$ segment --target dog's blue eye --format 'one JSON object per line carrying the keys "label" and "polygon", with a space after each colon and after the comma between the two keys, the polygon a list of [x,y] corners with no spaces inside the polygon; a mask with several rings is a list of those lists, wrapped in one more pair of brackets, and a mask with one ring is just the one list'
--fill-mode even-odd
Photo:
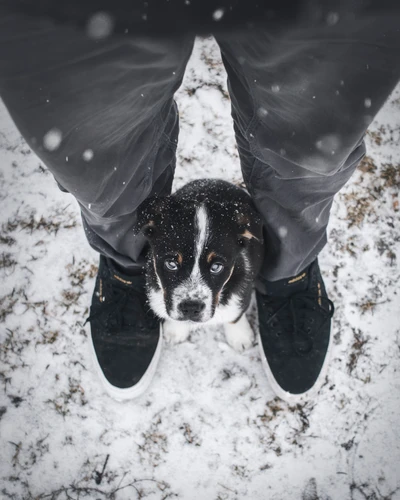
{"label": "dog's blue eye", "polygon": [[219,274],[224,268],[224,266],[222,264],[218,263],[213,263],[210,268],[210,272],[213,274]]}
{"label": "dog's blue eye", "polygon": [[171,271],[175,271],[178,269],[178,265],[176,261],[171,259],[169,260],[165,260],[164,265],[165,266],[167,270]]}

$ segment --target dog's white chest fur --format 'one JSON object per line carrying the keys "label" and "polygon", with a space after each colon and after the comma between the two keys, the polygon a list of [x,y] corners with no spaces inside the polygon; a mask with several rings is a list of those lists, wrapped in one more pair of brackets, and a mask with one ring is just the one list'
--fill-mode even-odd
{"label": "dog's white chest fur", "polygon": [[[254,335],[253,331],[244,313],[236,323],[223,323],[226,340],[229,345],[238,352],[240,352],[251,347],[253,343]],[[166,320],[163,324],[163,334],[166,341],[175,344],[187,340],[191,332],[201,327],[207,326],[203,324],[198,325],[193,323],[178,321]]]}

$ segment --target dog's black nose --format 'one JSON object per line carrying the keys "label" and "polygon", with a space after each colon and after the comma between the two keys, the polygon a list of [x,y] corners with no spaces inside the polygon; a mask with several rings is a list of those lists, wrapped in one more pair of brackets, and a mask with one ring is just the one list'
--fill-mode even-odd
{"label": "dog's black nose", "polygon": [[198,320],[202,312],[205,308],[204,302],[197,300],[185,300],[180,303],[179,306],[180,311],[184,316],[185,319],[194,320],[194,321]]}

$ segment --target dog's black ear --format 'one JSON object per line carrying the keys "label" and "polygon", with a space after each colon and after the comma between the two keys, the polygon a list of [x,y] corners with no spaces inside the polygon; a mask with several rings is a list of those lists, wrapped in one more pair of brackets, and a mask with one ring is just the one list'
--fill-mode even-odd
{"label": "dog's black ear", "polygon": [[162,222],[165,212],[169,204],[169,197],[150,197],[140,204],[137,210],[137,220],[134,229],[135,234],[142,232],[146,238],[151,239],[156,235]]}
{"label": "dog's black ear", "polygon": [[238,204],[235,213],[236,221],[239,227],[238,236],[238,245],[245,245],[254,238],[258,243],[263,244],[263,223],[260,216],[254,207],[246,204]]}

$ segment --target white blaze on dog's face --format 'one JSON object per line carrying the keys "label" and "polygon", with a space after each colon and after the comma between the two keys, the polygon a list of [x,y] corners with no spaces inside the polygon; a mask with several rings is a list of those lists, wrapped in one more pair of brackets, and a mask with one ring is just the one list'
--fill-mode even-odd
{"label": "white blaze on dog's face", "polygon": [[178,200],[171,198],[156,199],[147,209],[143,231],[149,241],[151,248],[147,272],[148,294],[150,305],[156,314],[164,319],[202,323],[217,319],[224,322],[227,313],[231,322],[237,319],[243,311],[240,290],[255,278],[249,270],[248,242],[254,237],[251,232],[239,224],[232,205],[188,202],[188,200]]}
{"label": "white blaze on dog's face", "polygon": [[[194,246],[194,250],[192,258],[188,260],[188,269],[190,269],[190,275],[184,279],[175,288],[171,290],[171,298],[168,302],[170,305],[168,313],[172,320],[186,320],[204,322],[209,320],[213,315],[213,289],[215,286],[207,280],[205,274],[208,270],[201,270],[200,265],[209,237],[209,221],[207,212],[205,206],[203,205],[196,209],[194,225],[195,229],[194,233],[195,237]],[[171,262],[167,261],[165,266],[172,272],[176,272],[175,267],[180,263],[175,263],[172,258]],[[213,268],[210,267],[209,272],[216,274],[214,269],[219,270],[218,264],[214,264]]]}

